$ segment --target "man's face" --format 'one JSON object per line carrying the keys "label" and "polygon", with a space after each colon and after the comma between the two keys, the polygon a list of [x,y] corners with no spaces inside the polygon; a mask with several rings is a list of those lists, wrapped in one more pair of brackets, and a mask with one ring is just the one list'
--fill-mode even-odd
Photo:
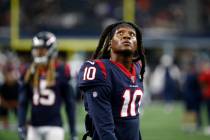
{"label": "man's face", "polygon": [[48,53],[48,49],[46,48],[41,47],[39,48],[35,48],[32,50],[32,54],[34,59],[34,62],[37,64],[46,64],[48,60],[47,53]]}
{"label": "man's face", "polygon": [[48,50],[46,49],[48,48],[36,48],[36,56],[39,57],[46,56]]}
{"label": "man's face", "polygon": [[111,48],[114,53],[125,53],[132,54],[136,51],[137,47],[137,42],[136,33],[134,29],[128,26],[125,26],[117,28],[111,41]]}

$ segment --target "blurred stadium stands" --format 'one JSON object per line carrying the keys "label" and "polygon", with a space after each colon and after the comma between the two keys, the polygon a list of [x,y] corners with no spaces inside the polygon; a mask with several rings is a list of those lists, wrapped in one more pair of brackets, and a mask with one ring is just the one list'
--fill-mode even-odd
{"label": "blurred stadium stands", "polygon": [[[168,54],[173,57],[176,64],[183,70],[187,62],[192,55],[201,56],[201,54],[209,55],[210,41],[210,0],[157,0],[90,0],[38,0],[34,1],[22,0],[0,0],[0,49],[2,53],[5,50],[11,50],[21,55],[18,56],[27,56],[30,47],[31,37],[40,30],[47,30],[55,33],[58,38],[60,50],[68,54],[83,52],[82,54],[93,51],[96,46],[100,33],[105,26],[116,21],[123,20],[131,20],[141,27],[143,32],[143,41],[146,52],[148,64],[152,72],[163,54]],[[134,8],[134,14],[129,10]],[[133,19],[129,17],[135,17]]]}
{"label": "blurred stadium stands", "polygon": [[[114,1],[110,0],[90,0],[92,1],[84,0],[39,0],[33,1],[23,0],[0,0],[0,45],[19,49],[23,46],[30,46],[30,42],[26,43],[22,42],[18,43],[12,43],[12,46],[10,45],[13,40],[20,39],[29,39],[36,33],[41,30],[48,30],[54,33],[62,39],[66,39],[59,42],[64,42],[67,40],[75,39],[97,39],[104,27],[109,24],[119,20],[128,19],[126,16],[130,9],[124,5],[128,5],[131,1],[135,2],[130,8],[135,10],[134,13],[129,13],[134,17],[133,22],[134,22],[143,28],[144,36],[144,46],[147,48],[151,47],[154,48],[163,48],[169,44],[177,49],[178,47],[185,48],[204,48],[209,46],[210,26],[209,14],[210,10],[210,4],[209,0],[158,0],[118,0]],[[74,47],[77,44],[72,41],[79,42],[77,46],[80,46],[81,41],[73,40],[68,42],[71,46],[64,44],[63,50],[71,50],[75,51]],[[87,40],[84,40],[82,47],[83,47],[82,51],[93,50],[90,46],[96,44],[96,40],[90,45],[87,45]],[[28,47],[23,47],[23,50],[30,48]]]}
{"label": "blurred stadium stands", "polygon": [[[209,55],[210,41],[210,0],[145,0],[90,0],[38,0],[34,1],[22,0],[0,0],[0,50],[10,50],[15,51],[20,54],[27,54],[30,48],[30,41],[32,36],[40,30],[48,30],[56,34],[60,43],[59,48],[63,51],[67,53],[71,52],[75,53],[80,52],[93,51],[96,46],[97,40],[102,30],[106,25],[117,21],[130,19],[142,28],[143,34],[143,41],[147,56],[148,64],[152,71],[159,62],[160,57],[164,54],[168,54],[174,57],[175,62],[180,68],[184,68],[187,60],[193,54],[199,56],[202,54]],[[134,19],[127,17],[130,9],[134,9],[134,13],[130,13]],[[129,4],[133,1],[135,4]],[[130,5],[129,7],[124,5]]]}
{"label": "blurred stadium stands", "polygon": [[[26,38],[30,38],[37,32],[41,30],[49,30],[61,37],[65,37],[69,38],[74,37],[80,38],[85,37],[89,38],[92,37],[98,37],[101,31],[106,25],[119,20],[123,20],[123,11],[126,10],[123,6],[128,2],[121,0],[111,1],[113,0],[90,0],[92,1],[84,0],[38,0],[34,1],[22,0],[16,0],[19,2],[12,2],[15,0],[0,0],[0,36],[1,40],[7,39],[7,43],[9,43],[11,26],[14,19],[11,19],[12,9],[18,6],[19,18],[18,28],[20,37]],[[143,28],[146,38],[153,39],[153,38],[162,39],[170,41],[178,38],[176,37],[195,37],[197,38],[208,37],[210,26],[209,14],[210,4],[209,0],[157,0],[159,1],[151,0],[134,0],[136,4],[132,6],[135,10],[135,17],[134,21]],[[152,42],[151,40],[147,40]]]}

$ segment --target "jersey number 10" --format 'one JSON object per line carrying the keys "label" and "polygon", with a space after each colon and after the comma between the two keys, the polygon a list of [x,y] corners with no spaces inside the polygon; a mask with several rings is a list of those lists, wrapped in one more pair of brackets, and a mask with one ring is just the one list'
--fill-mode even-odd
{"label": "jersey number 10", "polygon": [[[143,94],[143,93],[141,89],[136,89],[133,93],[133,95],[131,91],[132,90],[126,89],[123,95],[123,104],[120,114],[121,117],[135,116],[140,112],[136,112],[139,111],[140,104],[141,98]],[[95,78],[96,72],[96,68],[94,67],[86,67],[84,70],[83,80],[94,80]],[[137,109],[136,107],[137,104]]]}
{"label": "jersey number 10", "polygon": [[[121,117],[134,116],[138,115],[137,114],[137,111],[139,111],[140,104],[141,98],[143,94],[142,90],[140,89],[135,90],[132,95],[131,92],[128,88],[127,91],[126,89],[123,95],[123,104],[120,114]],[[136,106],[137,104],[137,108],[136,110]]]}

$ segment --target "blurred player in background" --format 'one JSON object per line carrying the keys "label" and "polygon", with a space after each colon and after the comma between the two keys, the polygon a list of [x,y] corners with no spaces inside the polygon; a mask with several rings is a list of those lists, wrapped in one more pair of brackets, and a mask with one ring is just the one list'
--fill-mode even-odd
{"label": "blurred player in background", "polygon": [[[62,126],[61,111],[62,101],[66,102],[65,103],[66,111],[68,118],[70,128],[71,136],[71,140],[76,140],[75,119],[75,112],[73,104],[73,91],[71,85],[69,84],[70,76],[70,70],[69,66],[58,62],[56,58],[57,54],[56,43],[56,38],[53,33],[47,32],[41,32],[34,36],[32,43],[32,50],[33,62],[27,70],[24,78],[23,85],[21,88],[19,99],[19,111],[18,109],[19,125],[18,131],[21,139],[34,140],[64,140],[64,130]],[[29,103],[31,106],[31,118],[29,124],[27,124],[27,110]]]}
{"label": "blurred player in background", "polygon": [[183,118],[183,127],[185,131],[190,132],[200,129],[202,124],[201,113],[202,96],[201,92],[201,88],[199,82],[198,75],[199,77],[199,72],[197,66],[196,61],[192,56],[192,60],[186,64],[186,75],[183,82],[183,97],[185,108],[185,110]]}
{"label": "blurred player in background", "polygon": [[203,59],[200,68],[201,69],[199,77],[199,81],[201,86],[202,92],[202,96],[207,109],[207,113],[208,125],[205,129],[204,127],[204,132],[206,135],[210,135],[210,64],[209,59]]}
{"label": "blurred player in background", "polygon": [[[85,62],[81,68],[79,75],[79,87],[84,92],[85,106],[88,113],[86,117],[86,128],[89,129],[83,139],[86,139],[87,135],[91,136],[93,140],[141,140],[141,135],[139,125],[139,110],[140,104],[143,94],[143,78],[145,70],[145,58],[142,43],[142,34],[139,28],[131,22],[119,22],[118,23],[112,24],[107,27],[102,34],[97,48],[92,57],[92,60]],[[91,129],[91,118],[95,129]]]}
{"label": "blurred player in background", "polygon": [[5,129],[12,128],[9,123],[9,111],[13,111],[15,114],[16,117],[17,113],[18,97],[20,84],[18,83],[19,75],[18,69],[16,66],[14,59],[17,59],[15,58],[11,59],[13,58],[8,57],[5,65],[3,69],[4,82],[3,83],[0,87],[0,119],[3,123],[3,129]]}
{"label": "blurred player in background", "polygon": [[155,95],[161,94],[164,100],[165,104],[165,108],[164,108],[166,113],[170,113],[172,112],[174,107],[173,103],[177,94],[180,92],[181,74],[180,70],[176,64],[175,65],[173,56],[167,54],[163,54],[160,59],[160,63],[157,65],[155,69],[151,75],[150,84],[150,90],[152,93],[153,94],[157,94]]}

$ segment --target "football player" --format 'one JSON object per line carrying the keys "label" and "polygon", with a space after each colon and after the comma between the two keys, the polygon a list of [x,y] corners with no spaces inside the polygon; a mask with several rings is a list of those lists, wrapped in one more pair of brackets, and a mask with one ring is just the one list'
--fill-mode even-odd
{"label": "football player", "polygon": [[204,134],[206,135],[210,135],[210,66],[209,59],[205,60],[204,58],[203,60],[200,67],[200,73],[198,77],[200,85],[201,85],[202,97],[204,101],[204,102],[206,105],[207,113],[206,113],[207,115],[208,123],[206,127],[204,129]]}
{"label": "football player", "polygon": [[[33,62],[26,72],[24,78],[22,86],[20,90],[18,115],[19,121],[18,133],[21,139],[34,140],[64,140],[64,130],[62,126],[61,111],[62,100],[65,102],[66,111],[68,118],[71,134],[71,140],[75,140],[76,138],[75,122],[74,118],[75,112],[73,102],[73,91],[71,85],[69,84],[70,76],[70,70],[69,66],[62,63],[58,63],[56,60],[57,53],[56,44],[56,39],[55,35],[49,32],[40,32],[33,37],[32,44],[32,52]],[[27,109],[29,104],[31,105],[30,110],[30,114],[31,118],[29,123],[26,122],[27,114]]]}
{"label": "football player", "polygon": [[[93,140],[141,140],[141,135],[139,125],[139,109],[143,93],[143,78],[145,70],[145,57],[142,44],[142,34],[139,28],[135,24],[128,22],[117,22],[119,23],[112,24],[107,27],[102,34],[97,48],[92,57],[92,60],[86,61],[80,69],[78,86],[84,94],[85,106],[88,113],[86,117],[86,129],[89,129],[82,139],[86,139],[87,135],[91,136]],[[92,120],[93,126],[90,125]]]}

